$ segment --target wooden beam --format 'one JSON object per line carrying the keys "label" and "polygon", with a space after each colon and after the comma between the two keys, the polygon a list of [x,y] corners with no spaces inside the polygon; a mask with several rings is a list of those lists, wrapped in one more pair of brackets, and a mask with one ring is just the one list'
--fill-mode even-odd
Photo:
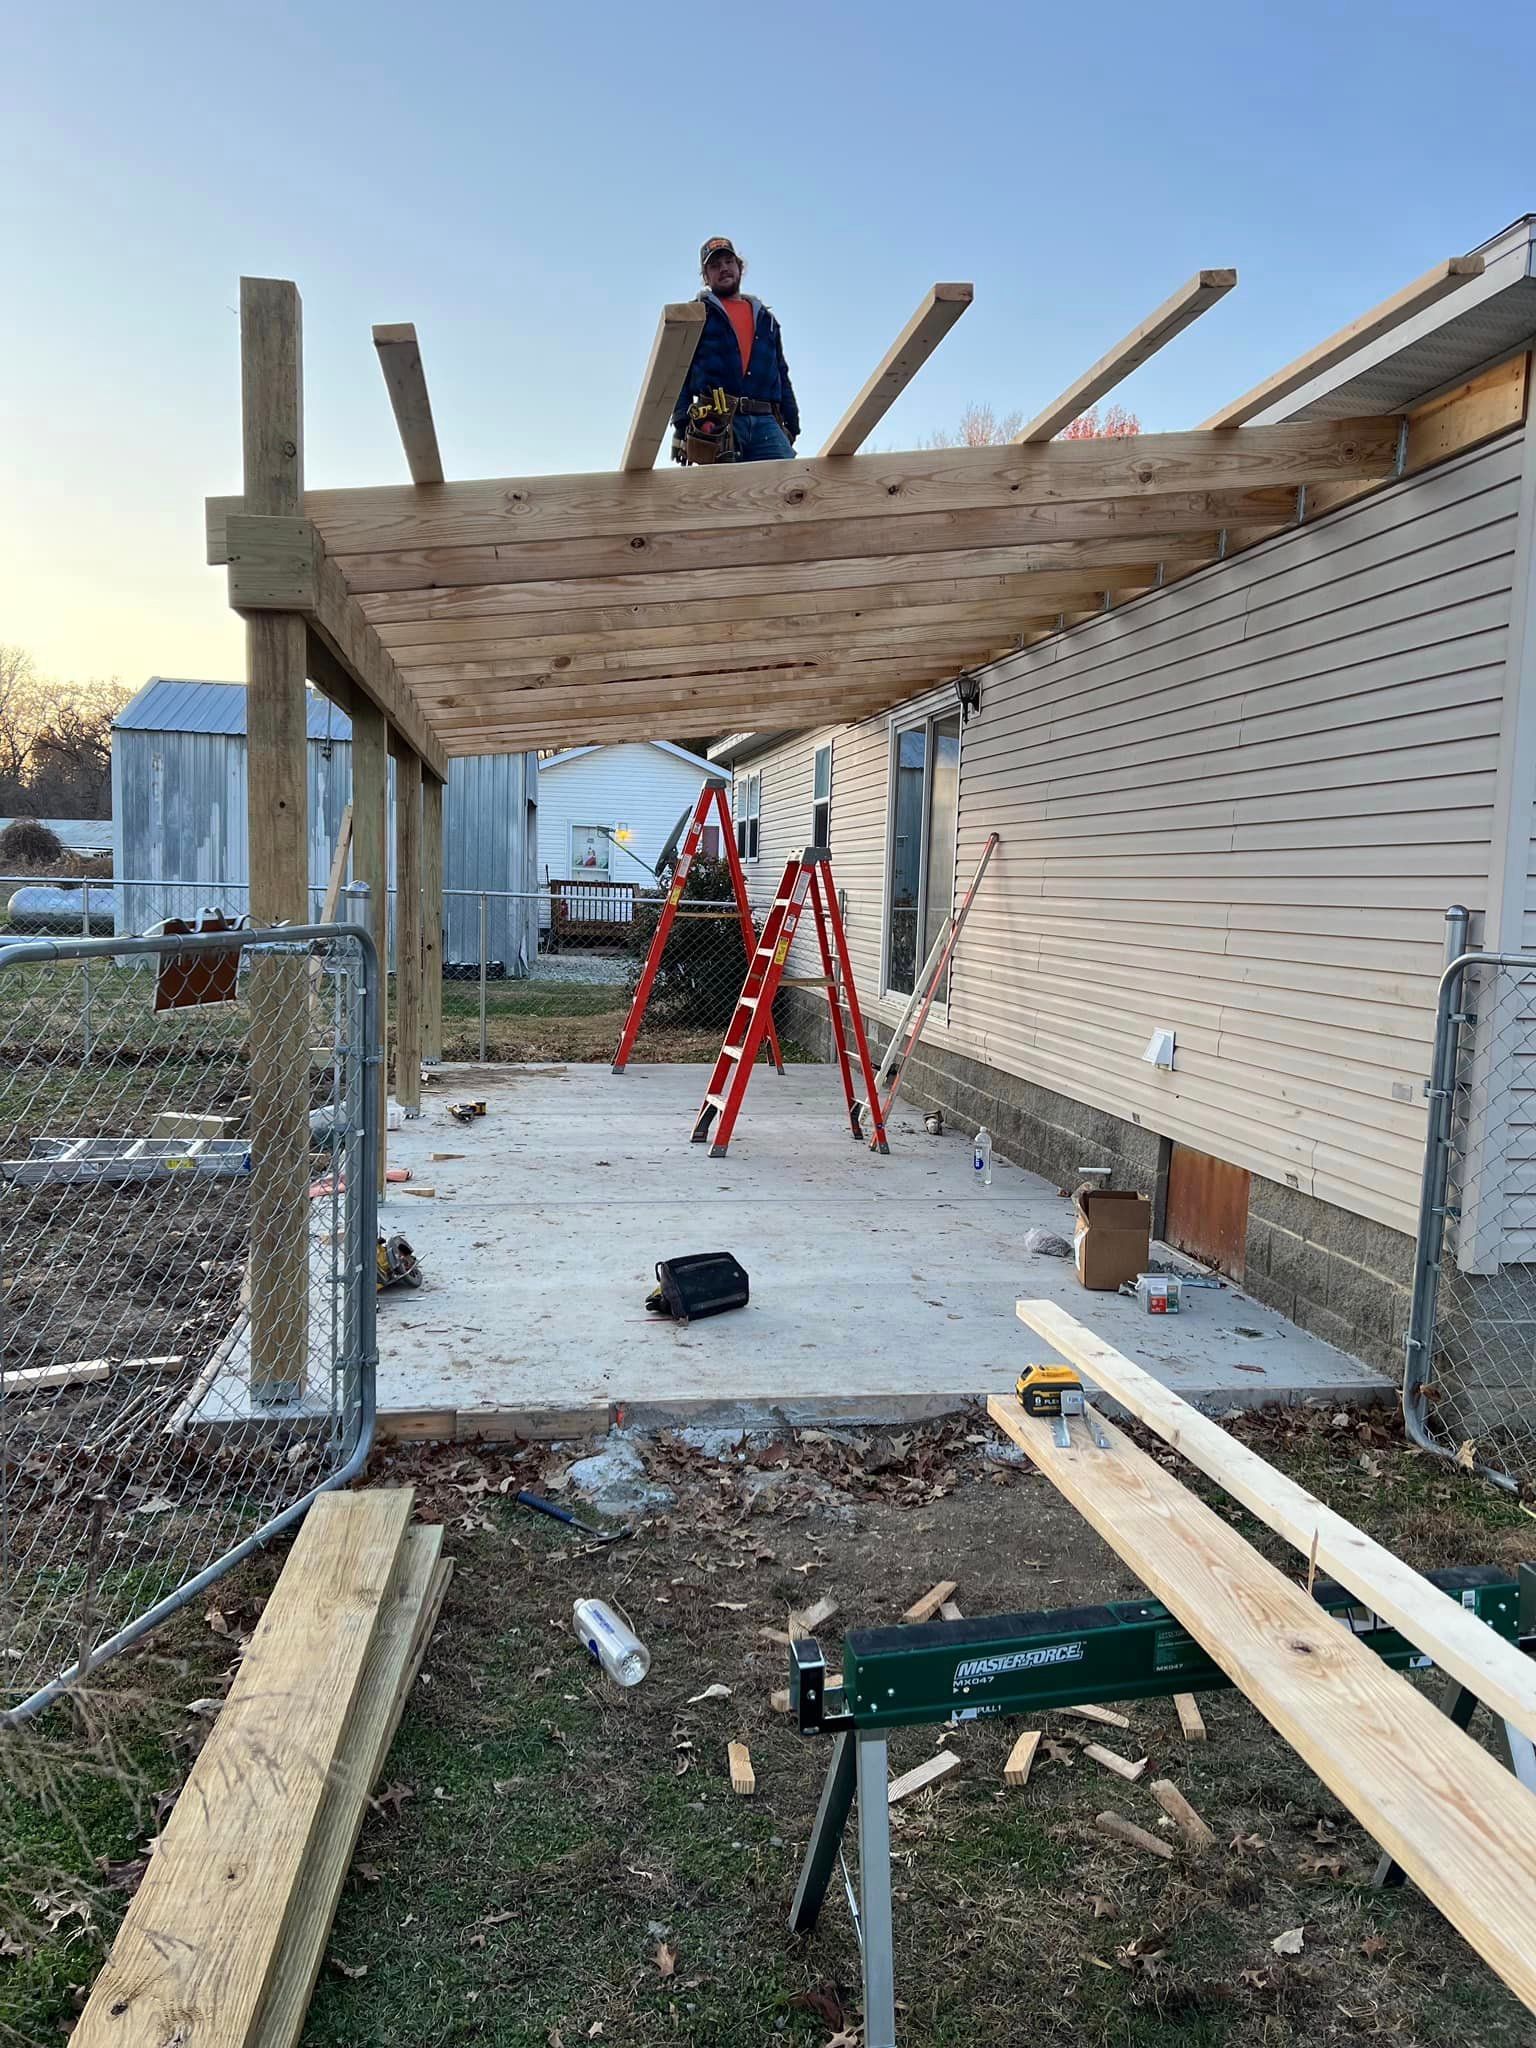
{"label": "wooden beam", "polygon": [[841,457],[855,453],[973,301],[975,287],[970,283],[935,283],[836,426],[819,453],[824,457]]}
{"label": "wooden beam", "polygon": [[806,667],[819,671],[836,666],[862,666],[866,660],[903,661],[908,667],[951,656],[962,663],[981,658],[980,650],[1010,644],[1016,619],[1037,615],[1039,607],[1020,605],[990,623],[959,620],[948,626],[901,632],[806,633],[795,639],[777,637],[761,642],[705,642],[691,648],[674,647],[525,658],[509,650],[473,660],[452,659],[426,664],[409,672],[424,708],[434,707],[440,688],[467,682],[603,685],[610,681],[644,683],[653,678],[687,679],[737,671]]}
{"label": "wooden beam", "polygon": [[900,554],[975,552],[1059,544],[1133,541],[1143,550],[1155,535],[1158,541],[1294,517],[1296,487],[1178,492],[1138,500],[1070,501],[931,516],[871,517],[804,526],[769,524],[751,528],[618,536],[348,555],[340,559],[352,594],[409,590],[429,602],[450,586],[622,578],[643,572],[675,576],[701,571],[738,577],[764,571],[770,587],[795,588],[832,565]]}
{"label": "wooden beam", "polygon": [[[422,1058],[432,1065],[442,1060],[443,1028],[444,848],[443,835],[444,784],[427,775],[422,783],[422,946],[423,1015]],[[512,833],[517,821],[508,820],[503,828]]]}
{"label": "wooden beam", "polygon": [[419,1110],[423,1040],[422,1027],[422,774],[419,760],[409,749],[395,754],[396,887],[395,892],[395,992],[396,1042],[394,1068],[395,1096],[405,1110]]}
{"label": "wooden beam", "polygon": [[355,1711],[365,1670],[397,1575],[412,1502],[410,1488],[326,1494],[311,1508],[181,1798],[176,1803],[72,2037],[79,2048],[160,2048],[194,2030],[206,2040],[237,2048],[253,2038],[331,1782]]}
{"label": "wooden beam", "polygon": [[1483,273],[1485,259],[1476,255],[1451,258],[1432,267],[1419,278],[1203,421],[1206,431],[1237,427],[1294,392],[1337,364]]}
{"label": "wooden beam", "polygon": [[1234,288],[1238,280],[1235,268],[1200,270],[1085,372],[1013,438],[1021,446],[1049,442]]}
{"label": "wooden beam", "polygon": [[[820,559],[794,565],[654,574],[472,582],[467,585],[364,593],[357,602],[380,632],[396,626],[428,639],[435,623],[487,624],[500,615],[521,622],[570,620],[590,618],[596,630],[651,618],[655,623],[681,623],[696,618],[742,618],[890,603],[907,592],[913,602],[935,602],[942,598],[1012,594],[1014,585],[1040,574],[1079,579],[1103,569],[1207,558],[1213,539],[1202,532],[1147,537],[1135,533],[1032,544]],[[937,598],[915,587],[935,583],[942,586]],[[1286,493],[1273,493],[1276,508],[1289,501]]]}
{"label": "wooden beam", "polygon": [[[353,837],[352,861],[354,881],[367,885],[366,907],[358,920],[366,925],[377,951],[382,991],[388,992],[388,838],[389,832],[387,722],[374,703],[359,698],[352,711],[351,775],[352,779]],[[388,1002],[381,997],[379,1008],[380,1043],[376,1079],[379,1142],[378,1180],[380,1193],[384,1192],[387,1144],[386,1106],[388,1094]]]}
{"label": "wooden beam", "polygon": [[[308,962],[264,953],[251,960],[249,977],[251,1094],[250,1385],[254,1402],[292,1400],[304,1390],[308,1357]],[[272,609],[247,613],[247,801],[251,915],[256,922],[305,924],[309,917],[307,819],[307,636],[303,612]],[[242,278],[240,290],[244,502],[265,516],[289,523],[301,515],[304,492],[301,302],[295,286],[283,280]]]}
{"label": "wooden beam", "polygon": [[322,643],[333,664],[352,685],[380,709],[439,780],[446,774],[446,760],[379,636],[348,591],[339,568],[326,557],[323,543],[310,522],[290,516],[272,517],[247,511],[241,501],[225,522],[231,605],[252,619],[279,614],[296,616]]}
{"label": "wooden beam", "polygon": [[1093,1381],[1310,1560],[1398,1630],[1493,1710],[1536,1740],[1536,1664],[1446,1593],[1272,1466],[1052,1302],[1019,1301],[1018,1317]]}
{"label": "wooden beam", "polygon": [[1102,1423],[1109,1451],[1090,1449],[1080,1437],[1065,1452],[1056,1445],[1049,1422],[1026,1416],[1014,1397],[992,1396],[987,1411],[1192,1636],[1529,2008],[1536,2010],[1536,1949],[1529,1936],[1536,1919],[1536,1800],[1491,1755],[1251,1547],[1244,1538],[1113,1425]]}
{"label": "wooden beam", "polygon": [[435,485],[444,483],[444,473],[416,331],[412,323],[373,326],[373,338],[413,483],[417,485]]}
{"label": "wooden beam", "polygon": [[664,305],[620,463],[621,473],[652,470],[707,317],[704,304],[696,298],[688,302]]}
{"label": "wooden beam", "polygon": [[[889,527],[907,517],[1090,504],[1096,508],[1196,492],[1249,490],[1390,473],[1397,454],[1394,421],[1378,419],[1312,421],[1252,429],[1241,436],[1195,432],[867,456],[858,463],[821,457],[789,463],[694,466],[629,475],[608,473],[447,483],[425,494],[408,485],[309,492],[302,510],[319,528],[328,556],[590,541],[606,534],[637,556],[660,535],[708,532],[718,540],[738,529],[827,528],[852,519]],[[209,500],[215,542],[231,502]]]}

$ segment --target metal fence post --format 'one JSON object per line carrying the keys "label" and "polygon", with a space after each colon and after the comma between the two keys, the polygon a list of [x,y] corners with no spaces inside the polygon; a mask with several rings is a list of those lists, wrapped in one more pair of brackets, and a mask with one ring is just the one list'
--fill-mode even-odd
{"label": "metal fence post", "polygon": [[479,997],[479,1060],[483,1065],[488,1059],[488,1024],[487,1017],[488,995],[487,983],[488,927],[488,892],[480,891],[478,905],[479,929],[478,953]]}
{"label": "metal fence post", "polygon": [[[88,1063],[91,1058],[93,1048],[92,995],[89,961],[82,967],[82,1034],[83,1056]],[[88,879],[82,890],[82,938],[90,939],[90,888]]]}

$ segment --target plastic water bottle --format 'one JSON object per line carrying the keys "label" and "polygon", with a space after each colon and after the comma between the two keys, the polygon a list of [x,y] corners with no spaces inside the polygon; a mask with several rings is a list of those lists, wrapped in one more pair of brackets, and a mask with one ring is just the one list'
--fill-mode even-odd
{"label": "plastic water bottle", "polygon": [[572,1622],[574,1633],[615,1683],[626,1688],[636,1685],[647,1675],[651,1660],[650,1652],[614,1609],[600,1599],[581,1598],[573,1603]]}
{"label": "plastic water bottle", "polygon": [[973,1178],[982,1185],[990,1187],[992,1180],[992,1139],[987,1127],[982,1127],[977,1132],[973,1149]]}

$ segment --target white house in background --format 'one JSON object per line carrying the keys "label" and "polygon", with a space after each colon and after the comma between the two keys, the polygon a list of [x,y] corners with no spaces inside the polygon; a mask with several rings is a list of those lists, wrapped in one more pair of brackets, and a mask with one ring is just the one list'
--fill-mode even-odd
{"label": "white house in background", "polygon": [[[692,807],[705,780],[723,780],[722,769],[672,743],[658,740],[576,747],[539,762],[538,864],[540,885],[575,883],[627,885],[630,890],[655,887],[654,868],[682,813]],[[722,852],[717,827],[707,829],[704,853],[717,858]]]}

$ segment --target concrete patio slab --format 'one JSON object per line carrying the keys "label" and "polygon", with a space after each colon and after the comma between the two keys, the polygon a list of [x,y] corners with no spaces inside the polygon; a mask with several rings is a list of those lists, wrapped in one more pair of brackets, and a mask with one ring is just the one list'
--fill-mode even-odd
{"label": "concrete patio slab", "polygon": [[[1014,1316],[1019,1296],[1058,1298],[1190,1400],[1215,1411],[1275,1401],[1377,1399],[1391,1391],[1379,1375],[1231,1287],[1186,1291],[1187,1312],[1176,1320],[1149,1319],[1131,1299],[1082,1291],[1069,1261],[1025,1253],[1022,1240],[1033,1225],[1070,1235],[1071,1205],[1045,1180],[997,1160],[991,1187],[973,1186],[968,1138],[926,1135],[920,1114],[897,1107],[888,1158],[851,1141],[835,1072],[821,1065],[756,1074],[726,1160],[688,1141],[709,1070],[702,1066],[636,1066],[616,1077],[605,1067],[442,1067],[418,1118],[390,1136],[390,1162],[413,1168],[411,1191],[391,1186],[380,1227],[408,1235],[427,1274],[421,1291],[393,1290],[379,1299],[380,1409],[388,1429],[434,1435],[581,1433],[608,1425],[910,1420],[954,1407],[961,1399],[1007,1389],[1040,1346]],[[657,1258],[723,1249],[736,1253],[752,1279],[749,1308],[684,1328],[645,1314]],[[463,1127],[448,1117],[447,1102],[469,1094],[487,1099],[488,1116]]]}

